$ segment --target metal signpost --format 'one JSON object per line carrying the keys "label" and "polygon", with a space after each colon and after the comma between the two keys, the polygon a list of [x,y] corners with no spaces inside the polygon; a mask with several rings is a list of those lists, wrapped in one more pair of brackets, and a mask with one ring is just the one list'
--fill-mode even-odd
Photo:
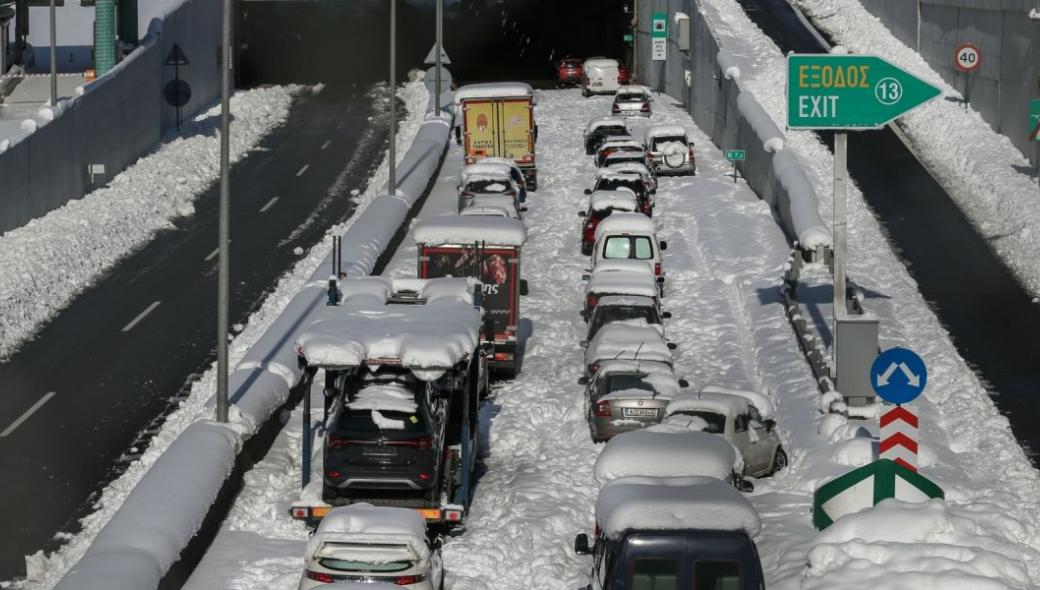
{"label": "metal signpost", "polygon": [[981,49],[975,45],[970,43],[965,43],[957,47],[954,56],[954,70],[964,74],[964,92],[963,90],[965,110],[967,109],[970,101],[969,93],[970,91],[970,75],[981,69],[983,61]]}
{"label": "metal signpost", "polygon": [[870,372],[871,385],[877,395],[886,401],[896,405],[880,416],[879,458],[888,459],[912,471],[917,472],[918,445],[917,441],[918,419],[915,414],[903,406],[917,398],[924,390],[927,384],[927,369],[922,357],[907,349],[896,347],[887,350],[878,355],[872,365]]}
{"label": "metal signpost", "polygon": [[788,58],[788,127],[792,129],[836,129],[834,145],[834,195],[833,218],[834,283],[833,292],[834,316],[834,334],[838,332],[838,319],[847,316],[845,297],[846,283],[846,257],[847,137],[846,130],[861,130],[881,128],[894,119],[940,95],[940,90],[878,56],[835,54],[790,54]]}
{"label": "metal signpost", "polygon": [[180,79],[179,72],[179,67],[190,65],[190,61],[179,44],[174,43],[163,65],[174,67],[174,79],[167,84],[164,91],[167,102],[176,108],[176,124],[178,131],[181,126],[181,110],[191,99],[191,88],[188,83]]}
{"label": "metal signpost", "polygon": [[726,159],[733,162],[733,176],[734,182],[737,182],[738,175],[737,162],[744,161],[746,160],[746,150],[726,150],[725,155]]}
{"label": "metal signpost", "polygon": [[[49,12],[50,24],[50,94],[51,106],[57,106],[57,54],[56,45],[57,41],[56,22],[56,4],[55,0],[50,0]],[[6,51],[6,47],[0,47],[0,51]],[[0,75],[6,72],[0,71]]]}
{"label": "metal signpost", "polygon": [[1037,168],[1038,184],[1040,184],[1040,99],[1031,99],[1030,104],[1030,113],[1029,120],[1030,138],[1034,143],[1034,150]]}
{"label": "metal signpost", "polygon": [[668,35],[667,28],[667,13],[661,12],[654,12],[652,18],[651,38],[652,42],[652,61],[664,61],[667,57],[667,39]]}
{"label": "metal signpost", "polygon": [[396,60],[396,8],[397,0],[390,0],[390,37],[389,60],[389,86],[390,98],[389,121],[389,149],[388,153],[389,163],[389,170],[388,186],[389,194],[396,195],[396,90],[396,74],[395,70]]}
{"label": "metal signpost", "polygon": [[[452,62],[440,43],[439,40],[431,49],[424,61],[424,65],[430,65],[434,66],[427,71],[424,83],[427,88],[435,97],[435,112],[439,113],[441,109],[441,94],[444,87],[450,88],[452,83],[452,78],[449,71],[443,66]],[[440,26],[438,26],[438,35],[441,34]]]}
{"label": "metal signpost", "polygon": [[218,353],[217,399],[217,422],[227,423],[229,410],[228,388],[229,366],[228,352],[229,258],[229,209],[230,193],[229,170],[230,142],[229,134],[230,128],[231,61],[233,57],[231,46],[231,36],[232,0],[223,0],[222,15],[221,63],[222,75],[221,80],[220,181],[219,232],[218,311],[217,343]]}

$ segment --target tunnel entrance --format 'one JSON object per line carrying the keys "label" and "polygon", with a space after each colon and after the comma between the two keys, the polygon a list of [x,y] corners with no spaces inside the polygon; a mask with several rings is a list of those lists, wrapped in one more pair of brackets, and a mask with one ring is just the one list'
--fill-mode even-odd
{"label": "tunnel entrance", "polygon": [[[540,86],[552,84],[555,60],[567,55],[578,57],[605,56],[627,61],[630,45],[623,40],[631,28],[631,0],[444,0],[444,47],[453,62],[449,68],[460,83],[502,80],[524,80]],[[389,4],[386,0],[240,0],[237,9],[237,85],[246,88],[263,84],[322,83],[336,87],[385,80],[388,64]],[[398,79],[420,64],[434,42],[434,0],[398,0]]]}

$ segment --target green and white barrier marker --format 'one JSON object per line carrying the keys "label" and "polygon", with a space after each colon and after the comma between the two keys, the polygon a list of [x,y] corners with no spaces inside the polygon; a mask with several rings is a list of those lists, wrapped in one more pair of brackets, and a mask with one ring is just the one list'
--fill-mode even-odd
{"label": "green and white barrier marker", "polygon": [[927,478],[888,459],[881,459],[868,465],[858,468],[823,485],[815,491],[813,503],[813,524],[819,530],[825,529],[842,516],[869,508],[888,498],[894,498],[907,502],[923,502],[932,498],[944,498],[944,491]]}

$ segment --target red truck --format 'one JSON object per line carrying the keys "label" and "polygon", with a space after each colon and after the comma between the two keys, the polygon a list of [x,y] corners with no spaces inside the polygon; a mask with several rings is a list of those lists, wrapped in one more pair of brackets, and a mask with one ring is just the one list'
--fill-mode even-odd
{"label": "red truck", "polygon": [[418,223],[413,230],[413,238],[418,248],[418,276],[423,279],[446,277],[475,277],[483,283],[481,340],[494,348],[488,368],[509,378],[515,376],[519,367],[518,348],[519,298],[527,293],[526,281],[521,278],[521,251],[526,239],[526,228],[521,221],[507,217],[485,216],[459,216],[450,215],[429,218]]}

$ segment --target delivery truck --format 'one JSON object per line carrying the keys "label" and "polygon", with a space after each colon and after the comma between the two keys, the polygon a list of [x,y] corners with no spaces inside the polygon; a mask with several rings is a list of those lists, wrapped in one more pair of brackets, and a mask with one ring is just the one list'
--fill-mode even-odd
{"label": "delivery truck", "polygon": [[535,150],[537,135],[534,112],[535,101],[533,89],[526,83],[509,82],[473,84],[460,87],[454,94],[460,124],[456,129],[456,140],[465,149],[465,163],[469,165],[488,157],[504,157],[513,161],[522,169],[528,190],[537,190],[537,174]]}

